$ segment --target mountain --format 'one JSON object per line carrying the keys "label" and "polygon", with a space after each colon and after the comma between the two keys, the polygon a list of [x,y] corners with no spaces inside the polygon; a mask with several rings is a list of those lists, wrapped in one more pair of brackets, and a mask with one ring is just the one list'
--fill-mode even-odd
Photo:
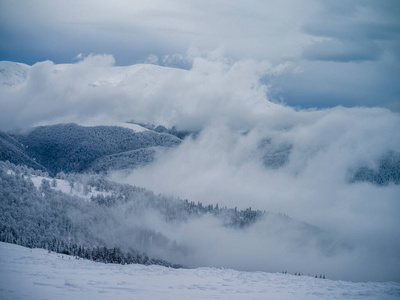
{"label": "mountain", "polygon": [[33,159],[26,154],[24,146],[15,139],[9,135],[5,133],[0,131],[0,161],[8,161],[15,164],[20,164],[25,165],[32,168],[42,170],[46,170],[46,168],[38,163]]}
{"label": "mountain", "polygon": [[[197,132],[175,130],[175,126],[169,129],[164,127],[130,122],[113,126],[83,126],[71,123],[37,127],[22,133],[10,133],[0,132],[0,160],[4,161],[8,160],[13,163],[26,165],[35,169],[46,170],[53,175],[59,172],[86,172],[105,173],[115,170],[125,170],[144,166],[154,161],[156,157],[165,153],[169,149],[178,146],[189,134],[196,138]],[[388,151],[375,162],[375,168],[365,165],[349,168],[348,182],[352,183],[365,181],[378,185],[385,185],[389,183],[400,184],[400,153],[395,151]],[[270,139],[262,139],[257,149],[261,161],[266,168],[277,169],[288,164],[293,146],[289,144],[276,144]]]}
{"label": "mountain", "polygon": [[167,133],[175,136],[181,139],[183,139],[188,136],[193,134],[194,138],[200,132],[195,131],[181,130],[177,130],[175,126],[171,128],[167,128],[164,126],[160,125],[156,126],[152,124],[148,124],[138,123],[131,121],[133,122],[128,122],[128,124],[137,124],[145,128],[161,133]]}
{"label": "mountain", "polygon": [[0,85],[5,86],[13,87],[22,84],[26,81],[29,72],[30,66],[22,63],[18,63],[6,61],[0,61]]}
{"label": "mountain", "polygon": [[105,173],[110,171],[119,170],[130,170],[134,169],[138,167],[144,166],[154,161],[156,157],[164,152],[166,147],[148,147],[135,150],[127,151],[115,154],[103,156],[97,159],[92,162],[85,168],[84,172]]}
{"label": "mountain", "polygon": [[381,186],[389,184],[389,183],[400,184],[400,152],[395,151],[391,150],[393,151],[389,151],[380,157],[378,161],[375,162],[375,167],[370,167],[365,165],[358,168],[352,171],[349,181],[353,183],[356,182],[370,182]]}
{"label": "mountain", "polygon": [[143,150],[150,147],[155,147],[168,148],[177,146],[181,143],[180,139],[170,134],[151,131],[135,132],[131,129],[114,126],[104,126],[86,127],[75,124],[57,124],[59,125],[43,126],[34,128],[26,133],[14,134],[10,136],[23,146],[25,154],[47,169],[49,173],[54,175],[60,172],[81,172],[87,170],[98,171],[105,170],[105,166],[109,167],[111,160],[115,170],[117,166],[126,167],[151,162],[154,158],[155,150]]}
{"label": "mountain", "polygon": [[[161,78],[176,73],[187,72],[181,69],[165,67],[151,64],[136,64],[129,66],[98,66],[94,67],[95,72],[92,75],[90,80],[83,82],[93,88],[104,86],[124,86],[133,82],[140,85],[151,85]],[[0,86],[16,87],[22,84],[27,80],[32,69],[36,67],[20,63],[8,61],[0,61]],[[62,64],[52,65],[53,71],[53,76],[61,75],[69,72],[80,63],[76,64]],[[48,62],[37,63],[39,64],[43,64]]]}
{"label": "mountain", "polygon": [[286,165],[289,161],[290,156],[291,152],[293,146],[289,144],[283,144],[275,145],[271,139],[264,139],[259,143],[258,150],[260,151],[261,155],[260,155],[263,163],[266,168],[276,169]]}

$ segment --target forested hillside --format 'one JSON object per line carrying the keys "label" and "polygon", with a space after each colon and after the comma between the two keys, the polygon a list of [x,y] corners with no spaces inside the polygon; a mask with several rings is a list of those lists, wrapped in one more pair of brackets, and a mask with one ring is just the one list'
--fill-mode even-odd
{"label": "forested hillside", "polygon": [[[8,133],[0,132],[0,160],[14,163],[49,172],[53,177],[59,172],[76,172],[105,173],[116,170],[131,170],[135,168],[144,166],[154,161],[158,156],[179,145],[185,137],[191,134],[195,137],[198,132],[180,131],[173,127],[169,129],[164,127],[145,124],[139,125],[150,130],[140,132],[136,132],[130,129],[116,126],[102,126],[86,127],[71,123],[36,127],[28,131]],[[380,185],[386,185],[392,182],[396,184],[400,184],[400,153],[392,150],[378,158],[375,162],[355,167],[349,168],[348,172],[347,181],[351,183],[365,181]],[[261,163],[267,168],[277,169],[283,167],[289,163],[293,145],[285,143],[277,144],[273,139],[265,138],[259,144],[256,150]]]}
{"label": "forested hillside", "polygon": [[17,140],[6,133],[0,131],[0,161],[8,161],[12,163],[24,165],[36,169],[45,170],[46,168],[39,164],[25,153],[25,147],[19,142]]}
{"label": "forested hillside", "polygon": [[85,172],[104,173],[115,170],[128,170],[128,171],[141,166],[144,166],[154,161],[157,155],[161,154],[165,151],[167,147],[148,147],[135,150],[127,151],[119,153],[103,156],[97,159],[92,162],[85,168]]}
{"label": "forested hillside", "polygon": [[354,182],[363,181],[370,182],[379,185],[386,185],[390,183],[400,184],[400,152],[394,151],[389,151],[381,157],[373,166],[369,166],[365,165],[352,172],[352,176],[349,182]]}
{"label": "forested hillside", "polygon": [[[27,133],[9,135],[20,144],[22,153],[44,166],[49,173],[54,175],[61,171],[66,172],[81,172],[88,168],[90,169],[90,164],[97,159],[107,156],[150,147],[174,147],[180,144],[181,140],[173,135],[151,131],[135,132],[126,128],[114,126],[107,126],[85,127],[74,124],[58,124],[58,125],[35,127]],[[141,154],[147,154],[147,151],[138,151],[123,155],[117,156],[121,161],[116,164],[135,166],[126,161],[127,157],[142,163],[146,163],[151,162],[154,157],[148,155],[142,159]],[[13,162],[25,164],[22,158],[19,162],[17,158]],[[102,162],[98,162],[94,165],[102,165]],[[102,170],[105,168],[93,168],[97,170]],[[116,157],[111,158],[116,162]]]}
{"label": "forested hillside", "polygon": [[[165,223],[179,223],[210,214],[221,220],[225,226],[240,230],[253,224],[266,215],[266,213],[249,209],[243,210],[231,209],[191,202],[155,194],[145,189],[111,182],[100,176],[60,173],[56,178],[52,178],[46,173],[6,162],[0,162],[0,195],[1,201],[0,240],[25,246],[43,248],[58,252],[106,262],[158,264],[169,266],[180,266],[158,259],[150,259],[145,253],[159,251],[174,252],[176,256],[183,255],[188,251],[185,245],[179,245],[169,238],[145,226],[142,219],[143,215],[157,213]],[[69,191],[64,191],[59,187],[68,181]],[[81,191],[82,197],[73,194],[73,190]],[[32,179],[37,182],[41,178],[40,185],[34,183]],[[92,194],[91,198],[83,197]]]}
{"label": "forested hillside", "polygon": [[[116,263],[131,263],[154,264],[176,267],[180,265],[169,263],[163,260],[150,258],[145,254],[136,250],[144,247],[121,247],[121,244],[109,242],[106,236],[101,236],[97,227],[100,223],[113,221],[107,218],[114,213],[102,200],[106,198],[98,196],[90,201],[86,201],[82,198],[57,190],[57,180],[51,180],[43,179],[39,188],[36,187],[30,178],[46,174],[23,167],[18,167],[8,163],[1,163],[0,172],[0,204],[1,208],[0,221],[0,240],[5,242],[18,244],[23,246],[43,248],[56,252],[73,255],[97,261]],[[138,230],[136,237],[144,239],[151,237],[155,233]],[[72,185],[77,184],[73,177],[67,179]]]}

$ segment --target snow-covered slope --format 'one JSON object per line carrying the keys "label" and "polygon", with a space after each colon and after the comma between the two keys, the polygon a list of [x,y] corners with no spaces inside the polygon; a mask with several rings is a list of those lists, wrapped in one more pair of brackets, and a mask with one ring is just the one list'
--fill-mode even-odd
{"label": "snow-covered slope", "polygon": [[[43,180],[47,180],[51,184],[50,188],[56,191],[82,198],[82,199],[89,200],[93,197],[101,196],[108,196],[112,193],[103,191],[101,192],[97,191],[95,188],[87,187],[87,191],[85,191],[85,187],[79,182],[75,182],[72,187],[67,180],[51,178],[50,177],[36,176],[34,175],[30,177],[30,179],[38,190],[43,184]],[[9,173],[13,173],[10,170]]]}
{"label": "snow-covered slope", "polygon": [[22,63],[18,63],[6,61],[0,61],[0,86],[17,86],[24,83],[28,75],[29,70],[30,66]]}
{"label": "snow-covered slope", "polygon": [[[220,64],[216,62],[211,63],[212,71],[208,70],[210,66],[204,61],[196,60],[192,69],[186,70],[149,64],[137,64],[129,66],[115,66],[115,60],[109,55],[91,55],[80,62],[69,64],[55,64],[50,61],[39,62],[31,66],[27,66],[23,81],[12,80],[12,84],[19,88],[9,88],[9,75],[0,77],[0,88],[4,98],[0,103],[4,107],[0,121],[0,129],[5,130],[60,123],[75,123],[82,124],[87,121],[107,119],[120,122],[131,120],[143,123],[154,123],[169,127],[176,126],[181,129],[190,130],[197,130],[213,119],[224,119],[232,113],[237,123],[242,127],[243,123],[248,124],[248,117],[253,113],[257,115],[277,109],[278,105],[268,101],[265,97],[266,87],[253,75],[248,74],[247,64],[231,65]],[[17,63],[6,62],[3,69],[5,73],[16,74],[15,69],[21,66]],[[261,74],[264,67],[260,67]]]}
{"label": "snow-covered slope", "polygon": [[230,269],[202,268],[194,269],[174,269],[158,266],[128,265],[120,265],[97,263],[68,256],[54,253],[41,249],[32,249],[0,242],[0,299],[7,299],[175,299],[332,299],[398,299],[400,295],[400,284],[391,282],[375,283],[377,282],[359,283],[327,280],[305,276],[298,276],[276,273],[254,272],[241,272]]}
{"label": "snow-covered slope", "polygon": [[137,124],[129,123],[125,122],[121,122],[110,120],[103,120],[105,119],[97,120],[93,119],[91,120],[86,122],[80,123],[78,125],[86,127],[103,126],[114,126],[126,128],[133,130],[135,132],[142,132],[150,130],[146,128]]}
{"label": "snow-covered slope", "polygon": [[10,161],[11,163],[22,164],[36,169],[45,170],[45,168],[39,164],[33,159],[26,154],[23,145],[6,133],[0,131],[0,161]]}
{"label": "snow-covered slope", "polygon": [[[74,171],[77,172],[83,171],[91,163],[97,159],[108,155],[117,154],[128,151],[141,149],[158,146],[167,147],[174,147],[180,144],[181,140],[173,135],[147,130],[140,130],[141,126],[138,126],[140,132],[136,132],[130,129],[119,127],[102,126],[92,127],[84,127],[73,124],[59,124],[57,125],[37,127],[26,134],[15,134],[13,137],[20,143],[24,145],[25,153],[30,157],[36,159],[38,163],[43,164],[49,172],[55,174],[61,171],[68,172]],[[150,159],[140,159],[140,156],[137,161],[150,163]]]}
{"label": "snow-covered slope", "polygon": [[[90,78],[85,78],[84,83],[91,87],[110,86],[124,86],[133,82],[146,86],[153,84],[158,81],[160,77],[167,76],[170,74],[186,72],[185,70],[165,67],[149,64],[137,64],[135,65],[119,67],[113,66],[92,66],[93,71],[91,74]],[[0,85],[11,86],[16,86],[25,82],[32,67],[28,65],[21,63],[6,61],[0,61]],[[76,66],[76,64],[59,64],[50,66],[54,75],[62,75],[65,73],[70,73]]]}

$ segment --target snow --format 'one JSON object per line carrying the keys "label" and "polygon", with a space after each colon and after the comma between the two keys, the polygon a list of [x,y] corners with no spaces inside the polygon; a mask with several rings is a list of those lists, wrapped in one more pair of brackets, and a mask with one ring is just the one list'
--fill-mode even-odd
{"label": "snow", "polygon": [[187,299],[398,299],[400,295],[400,284],[392,282],[378,282],[357,283],[319,279],[307,276],[296,276],[287,274],[259,272],[241,272],[229,269],[206,268],[190,269],[174,269],[158,266],[103,264],[54,253],[50,253],[43,249],[31,249],[5,243],[0,243],[0,299],[7,299]]}
{"label": "snow", "polygon": [[7,170],[6,174],[7,172],[7,175],[15,175],[15,172],[11,170]]}
{"label": "snow", "polygon": [[56,182],[56,187],[51,186],[51,188],[57,191],[61,191],[63,193],[72,195],[88,200],[90,200],[93,195],[95,197],[101,194],[104,196],[110,196],[112,192],[97,191],[94,187],[90,186],[90,191],[85,194],[83,185],[79,182],[75,182],[72,189],[70,183],[66,180],[59,179],[55,179],[49,177],[37,176],[36,175],[30,177],[35,187],[39,189],[42,183],[43,179],[47,180],[51,183],[54,179]]}
{"label": "snow", "polygon": [[121,127],[133,130],[135,132],[141,132],[148,131],[148,129],[139,125],[131,123],[121,122],[113,120],[106,120],[103,118],[99,119],[91,119],[88,121],[78,123],[78,125],[86,127],[101,126],[114,126]]}
{"label": "snow", "polygon": [[[110,65],[102,66],[93,65],[91,68],[93,73],[87,81],[87,85],[94,88],[107,86],[110,87],[122,87],[134,84],[138,84],[144,86],[152,86],[166,76],[173,74],[183,73],[187,72],[186,70],[150,64],[133,64],[135,65],[123,66],[114,66]],[[53,66],[56,73],[68,72],[76,68],[76,64],[58,64]]]}
{"label": "snow", "polygon": [[112,126],[117,126],[127,128],[132,130],[136,132],[141,132],[148,131],[148,129],[139,125],[130,123],[118,122],[114,122]]}
{"label": "snow", "polygon": [[[148,85],[153,84],[159,80],[158,76],[173,72],[185,72],[184,70],[145,64],[138,64],[136,65],[121,67],[108,66],[108,67],[95,68],[96,72],[92,75],[97,79],[88,83],[89,86],[96,87],[105,85],[114,87],[127,85],[133,82],[140,82],[144,85]],[[12,87],[16,88],[22,85],[26,81],[31,68],[31,66],[20,63],[4,61],[0,61],[0,87],[2,86],[8,88]],[[113,119],[107,119],[103,116],[96,118],[92,118],[78,123],[78,125],[89,127],[94,126],[116,126],[130,129],[136,132],[140,132],[147,131],[148,129],[136,124],[117,121]],[[54,66],[55,73],[66,72],[75,65],[73,64],[59,64]],[[38,125],[46,125],[47,122],[42,123],[38,121]]]}
{"label": "snow", "polygon": [[22,63],[17,63],[6,61],[0,61],[0,86],[5,87],[15,87],[23,84],[26,80],[28,75],[27,75],[30,68],[30,66]]}

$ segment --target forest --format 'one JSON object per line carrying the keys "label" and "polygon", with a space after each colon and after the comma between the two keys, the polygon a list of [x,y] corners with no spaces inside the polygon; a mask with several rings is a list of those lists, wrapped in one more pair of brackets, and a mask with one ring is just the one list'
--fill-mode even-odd
{"label": "forest", "polygon": [[[268,213],[249,208],[245,210],[215,206],[211,204],[204,205],[200,202],[196,203],[155,194],[143,188],[111,182],[100,175],[93,175],[69,173],[59,173],[53,178],[46,172],[12,164],[8,162],[0,162],[0,195],[1,201],[0,240],[28,247],[44,248],[53,251],[102,262],[154,264],[181,268],[181,265],[156,258],[149,258],[146,252],[156,247],[171,251],[184,253],[185,249],[161,234],[141,226],[132,225],[128,220],[137,219],[147,211],[156,212],[166,223],[187,222],[191,218],[199,218],[203,215],[209,214],[219,219],[224,226],[240,230],[250,226]],[[63,182],[67,182],[71,189],[76,189],[87,195],[92,191],[97,191],[89,199],[56,189]],[[111,238],[106,234],[120,234],[128,231],[130,235],[122,238]],[[36,187],[31,178],[42,178],[40,186]],[[126,238],[130,240],[129,244],[125,243]]]}

